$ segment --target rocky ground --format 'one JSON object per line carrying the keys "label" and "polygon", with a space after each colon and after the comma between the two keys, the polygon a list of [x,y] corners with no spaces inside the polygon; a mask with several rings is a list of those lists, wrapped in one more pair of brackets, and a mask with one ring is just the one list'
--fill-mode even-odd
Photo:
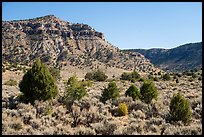
{"label": "rocky ground", "polygon": [[[106,134],[111,135],[158,135],[162,134],[167,135],[173,135],[177,134],[184,135],[188,134],[189,135],[202,134],[202,80],[198,80],[202,72],[200,71],[196,73],[197,77],[190,81],[191,76],[182,75],[179,79],[179,83],[176,82],[171,75],[171,81],[165,81],[161,80],[157,81],[153,81],[158,90],[158,99],[153,101],[151,105],[151,114],[148,110],[148,105],[138,100],[134,101],[129,97],[125,97],[125,92],[132,83],[128,81],[121,81],[117,78],[121,75],[123,71],[114,69],[110,71],[106,71],[110,79],[114,74],[116,81],[120,93],[120,97],[112,105],[109,101],[105,104],[99,101],[99,98],[103,89],[108,86],[108,81],[104,82],[93,82],[92,86],[87,88],[88,96],[84,97],[80,101],[76,101],[71,107],[70,111],[60,101],[60,96],[63,96],[64,90],[64,86],[63,82],[66,80],[76,72],[79,79],[82,79],[88,70],[82,70],[75,68],[71,68],[69,69],[65,69],[61,71],[61,78],[57,83],[60,93],[57,98],[50,102],[49,101],[43,102],[36,101],[34,107],[30,104],[25,104],[17,100],[17,97],[20,93],[18,85],[23,76],[24,72],[22,71],[10,71],[2,72],[2,134],[6,135],[11,134],[40,134],[38,135],[57,134],[92,135]],[[170,123],[166,120],[169,113],[169,105],[174,93],[176,93],[180,91],[184,97],[189,99],[192,113],[192,119],[190,123],[186,125],[181,122],[174,123]],[[114,115],[114,113],[117,109],[120,102],[124,102],[129,106],[128,115],[119,117]],[[18,82],[12,86],[4,83],[11,79]],[[78,126],[73,126],[73,121],[77,119],[81,120]],[[135,84],[138,89],[140,88],[143,82],[136,81]]]}

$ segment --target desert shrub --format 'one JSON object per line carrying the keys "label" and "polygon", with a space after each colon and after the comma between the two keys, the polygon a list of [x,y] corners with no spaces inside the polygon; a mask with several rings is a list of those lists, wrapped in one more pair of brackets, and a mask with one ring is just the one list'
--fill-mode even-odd
{"label": "desert shrub", "polygon": [[60,79],[60,70],[53,67],[50,67],[49,70],[51,74],[53,77],[54,79],[55,77],[55,81],[56,80]]}
{"label": "desert shrub", "polygon": [[120,103],[118,107],[118,112],[119,116],[124,116],[128,114],[128,106],[124,103]]}
{"label": "desert shrub", "polygon": [[145,82],[145,79],[143,78],[139,78],[139,80],[137,81],[141,82]]}
{"label": "desert shrub", "polygon": [[167,73],[163,75],[162,78],[163,80],[168,81],[171,79],[170,76],[170,75],[171,74]]}
{"label": "desert shrub", "polygon": [[158,93],[158,92],[153,82],[149,81],[145,82],[144,82],[140,89],[141,99],[142,101],[148,104],[150,104],[152,100],[153,99],[157,99]]}
{"label": "desert shrub", "polygon": [[93,72],[89,72],[85,75],[85,79],[99,81],[105,81],[108,77],[109,76],[105,75],[105,73],[99,70],[97,70]]}
{"label": "desert shrub", "polygon": [[86,72],[85,79],[91,80],[95,79],[93,77],[93,73],[89,72],[87,74]]}
{"label": "desert shrub", "polygon": [[121,79],[122,80],[129,80],[131,78],[129,73],[125,72],[123,74],[122,72]]}
{"label": "desert shrub", "polygon": [[121,79],[122,80],[126,80],[133,81],[134,80],[135,81],[140,78],[140,77],[139,73],[134,70],[133,72],[129,73],[126,72],[122,73],[120,80]]}
{"label": "desert shrub", "polygon": [[16,81],[12,79],[9,80],[4,83],[4,85],[15,86],[17,85],[17,81]]}
{"label": "desert shrub", "polygon": [[111,100],[118,98],[119,96],[119,91],[115,82],[110,82],[108,85],[108,87],[104,89],[100,98],[100,101],[104,103],[108,100],[113,99]]}
{"label": "desert shrub", "polygon": [[75,100],[79,100],[86,95],[87,95],[87,93],[85,87],[86,86],[83,86],[82,82],[81,82],[77,80],[77,76],[75,75],[73,75],[73,76],[69,78],[65,86],[66,86],[65,90],[65,94],[64,98],[67,100],[73,101]]}
{"label": "desert shrub", "polygon": [[41,60],[38,58],[37,60],[30,70],[27,71],[23,77],[22,81],[19,84],[20,91],[22,92],[26,99],[25,101],[27,101],[33,103],[34,103],[35,100],[48,100],[53,98],[57,96],[58,94],[58,90],[55,81],[47,68],[42,62],[41,64]]}
{"label": "desert shrub", "polygon": [[176,83],[179,83],[179,81],[180,80],[176,79]]}
{"label": "desert shrub", "polygon": [[193,81],[193,78],[191,76],[188,81],[191,82]]}
{"label": "desert shrub", "polygon": [[160,72],[159,70],[158,75],[161,75],[161,71]]}
{"label": "desert shrub", "polygon": [[129,80],[132,82],[130,83],[135,83],[137,81],[134,79]]}
{"label": "desert shrub", "polygon": [[192,73],[192,78],[196,78],[198,76],[194,73]]}
{"label": "desert shrub", "polygon": [[190,121],[192,114],[191,109],[190,111],[190,106],[189,101],[182,96],[180,92],[176,93],[178,94],[174,94],[173,98],[171,99],[170,106],[170,110],[171,120],[174,121],[180,121],[180,120],[184,122],[185,123]]}
{"label": "desert shrub", "polygon": [[153,80],[154,79],[153,75],[149,74],[151,75],[148,75],[148,78],[149,80]]}
{"label": "desert shrub", "polygon": [[138,99],[136,100],[140,99],[140,95],[141,96],[139,91],[136,86],[132,84],[126,91],[125,94],[127,96],[129,96],[133,98],[133,100]]}
{"label": "desert shrub", "polygon": [[3,67],[2,70],[2,72],[5,72],[6,70],[7,69]]}
{"label": "desert shrub", "polygon": [[177,77],[175,73],[173,76],[173,79],[177,79]]}
{"label": "desert shrub", "polygon": [[93,83],[92,81],[88,80],[83,80],[81,81],[82,85],[82,86],[86,87],[87,85],[87,87],[91,87]]}
{"label": "desert shrub", "polygon": [[153,80],[158,82],[159,80],[159,78],[158,77],[154,77],[154,79]]}
{"label": "desert shrub", "polygon": [[202,77],[199,77],[198,80],[201,81],[202,79]]}

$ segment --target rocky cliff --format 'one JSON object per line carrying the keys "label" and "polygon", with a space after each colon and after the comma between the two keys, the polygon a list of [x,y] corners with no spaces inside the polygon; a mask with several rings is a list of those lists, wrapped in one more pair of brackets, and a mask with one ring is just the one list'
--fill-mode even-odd
{"label": "rocky cliff", "polygon": [[2,55],[3,61],[16,62],[22,64],[31,65],[36,58],[39,57],[47,64],[61,68],[69,64],[75,66],[81,66],[83,67],[88,66],[97,67],[92,63],[97,62],[104,64],[108,67],[115,67],[124,69],[128,70],[135,69],[139,71],[157,71],[153,64],[141,54],[137,52],[127,54],[120,51],[120,49],[112,45],[106,41],[102,32],[98,32],[87,24],[72,23],[62,20],[52,15],[45,16],[26,20],[2,21]]}

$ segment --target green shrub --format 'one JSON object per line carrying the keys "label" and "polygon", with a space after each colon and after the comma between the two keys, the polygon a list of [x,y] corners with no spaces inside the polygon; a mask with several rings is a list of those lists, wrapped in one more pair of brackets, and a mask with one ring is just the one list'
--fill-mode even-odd
{"label": "green shrub", "polygon": [[163,80],[168,81],[171,79],[170,76],[170,75],[171,74],[167,73],[163,75],[162,78]]}
{"label": "green shrub", "polygon": [[161,71],[160,72],[159,70],[158,75],[161,75]]}
{"label": "green shrub", "polygon": [[130,80],[131,78],[130,74],[126,72],[122,73],[122,74],[120,79],[123,80]]}
{"label": "green shrub", "polygon": [[54,79],[55,77],[55,81],[56,80],[60,79],[60,70],[53,67],[50,67],[49,70],[51,74],[53,77]]}
{"label": "green shrub", "polygon": [[133,98],[133,100],[138,99],[136,100],[140,99],[141,96],[139,91],[136,86],[132,84],[126,91],[125,94],[127,96],[129,96]]}
{"label": "green shrub", "polygon": [[19,84],[20,91],[21,91],[27,100],[24,101],[30,102],[33,104],[35,100],[43,100],[43,101],[51,99],[57,96],[58,94],[58,90],[54,79],[50,73],[47,67],[42,63],[41,62],[39,58],[38,58],[34,65],[33,64],[32,68],[27,71],[23,77],[22,81]]}
{"label": "green shrub", "polygon": [[129,73],[126,72],[122,73],[121,78],[119,79],[124,80],[128,80],[134,82],[132,81],[137,81],[135,80],[140,78],[139,72],[138,74],[135,70],[133,72]]}
{"label": "green shrub", "polygon": [[82,82],[78,81],[76,75],[74,75],[68,79],[65,90],[65,94],[64,98],[67,100],[73,101],[75,100],[79,100],[86,95],[87,95],[87,93],[85,87]]}
{"label": "green shrub", "polygon": [[85,86],[90,87],[91,87],[93,83],[92,81],[88,80],[82,80],[82,86],[87,87]]}
{"label": "green shrub", "polygon": [[170,106],[170,110],[171,120],[174,121],[180,121],[180,120],[184,122],[185,123],[189,122],[191,118],[192,114],[192,112],[190,110],[190,106],[189,101],[182,96],[180,92],[176,93],[178,94],[174,94],[173,98],[171,99]]}
{"label": "green shrub", "polygon": [[148,82],[144,82],[140,89],[141,99],[142,101],[148,104],[150,104],[152,100],[153,99],[157,99],[158,95],[158,92],[155,86],[154,87],[154,83],[150,81],[146,81]]}
{"label": "green shrub", "polygon": [[89,72],[87,74],[86,72],[85,79],[90,80],[94,80],[94,78],[93,73]]}
{"label": "green shrub", "polygon": [[128,106],[124,103],[120,103],[118,107],[118,112],[119,116],[124,116],[128,114]]}
{"label": "green shrub", "polygon": [[97,70],[93,72],[89,72],[85,75],[85,79],[90,80],[101,81],[105,81],[108,77],[109,76],[105,75],[105,73],[99,70]]}
{"label": "green shrub", "polygon": [[9,80],[4,83],[4,85],[15,86],[17,85],[17,81],[16,81],[12,79]]}
{"label": "green shrub", "polygon": [[108,100],[113,99],[111,100],[118,98],[119,96],[119,92],[117,86],[115,82],[110,82],[108,85],[108,87],[104,89],[100,98],[100,101],[104,103]]}

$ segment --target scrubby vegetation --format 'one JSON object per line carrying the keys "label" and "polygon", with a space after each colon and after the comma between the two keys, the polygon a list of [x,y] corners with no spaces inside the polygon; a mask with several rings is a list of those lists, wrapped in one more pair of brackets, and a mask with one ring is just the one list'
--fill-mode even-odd
{"label": "scrubby vegetation", "polygon": [[17,81],[12,79],[9,80],[4,83],[4,85],[15,86],[17,85]]}
{"label": "scrubby vegetation", "polygon": [[54,80],[59,80],[60,78],[60,70],[53,67],[50,67],[49,70],[51,74],[53,77],[54,78],[56,79]]}
{"label": "scrubby vegetation", "polygon": [[48,100],[53,98],[57,96],[58,94],[58,90],[55,82],[52,76],[46,66],[42,63],[41,64],[41,60],[38,58],[36,62],[31,69],[27,71],[27,72],[23,77],[22,81],[19,84],[20,91],[22,92],[25,100],[23,101],[34,103],[35,100]]}
{"label": "scrubby vegetation", "polygon": [[105,73],[99,70],[95,70],[97,71],[89,72],[85,75],[85,79],[89,80],[98,81],[104,81],[108,78],[107,74],[106,76]]}
{"label": "scrubby vegetation", "polygon": [[77,80],[77,76],[75,75],[73,75],[73,76],[69,78],[66,84],[65,95],[64,94],[64,99],[72,102],[75,100],[79,100],[86,95],[87,95],[87,93],[85,87],[82,82],[81,82]]}
{"label": "scrubby vegetation", "polygon": [[118,110],[119,116],[124,116],[128,114],[128,106],[124,103],[120,103],[118,107]]}
{"label": "scrubby vegetation", "polygon": [[132,84],[126,91],[125,94],[127,96],[129,96],[133,98],[133,100],[137,100],[141,98],[141,95],[139,91],[136,86]]}
{"label": "scrubby vegetation", "polygon": [[122,73],[121,78],[119,79],[124,80],[128,80],[134,82],[140,78],[140,74],[134,70],[133,72],[129,73],[126,72]]}
{"label": "scrubby vegetation", "polygon": [[158,92],[153,82],[149,81],[145,81],[147,82],[144,82],[140,89],[141,96],[141,100],[146,103],[149,104],[151,103],[152,99],[157,99],[158,95]]}
{"label": "scrubby vegetation", "polygon": [[104,103],[108,100],[111,100],[109,99],[113,100],[119,97],[119,91],[115,82],[111,82],[107,85],[109,86],[103,90],[100,100]]}
{"label": "scrubby vegetation", "polygon": [[[148,79],[148,74],[139,78],[135,82],[119,80],[121,75],[117,75],[112,79],[101,82],[84,79],[84,75],[78,78],[78,73],[67,75],[61,73],[63,78],[57,81],[59,91],[59,95],[50,100],[35,100],[32,104],[23,102],[20,100],[26,100],[25,96],[17,87],[13,86],[2,85],[2,134],[23,134],[56,135],[202,135],[202,81],[197,79],[202,76],[202,72],[196,73],[194,73],[199,77],[195,78],[191,76],[181,75],[181,77],[177,76],[173,80],[167,81],[160,80],[155,82],[154,79]],[[23,77],[24,73],[20,76],[16,72],[12,72],[9,77],[4,78],[3,83],[12,79],[18,79],[16,76]],[[180,97],[178,97],[177,91],[181,92]],[[187,81],[191,78],[192,82]],[[10,71],[5,72],[10,74]],[[153,77],[156,77],[154,73]],[[178,78],[179,82],[176,82]]]}
{"label": "scrubby vegetation", "polygon": [[172,80],[171,79],[170,75],[171,74],[167,73],[163,75],[162,74],[162,79],[166,81]]}
{"label": "scrubby vegetation", "polygon": [[180,120],[186,123],[190,121],[192,114],[192,113],[190,109],[190,104],[188,100],[183,98],[183,97],[179,91],[176,95],[175,93],[172,99],[171,98],[170,109],[170,113],[172,121],[180,121]]}

